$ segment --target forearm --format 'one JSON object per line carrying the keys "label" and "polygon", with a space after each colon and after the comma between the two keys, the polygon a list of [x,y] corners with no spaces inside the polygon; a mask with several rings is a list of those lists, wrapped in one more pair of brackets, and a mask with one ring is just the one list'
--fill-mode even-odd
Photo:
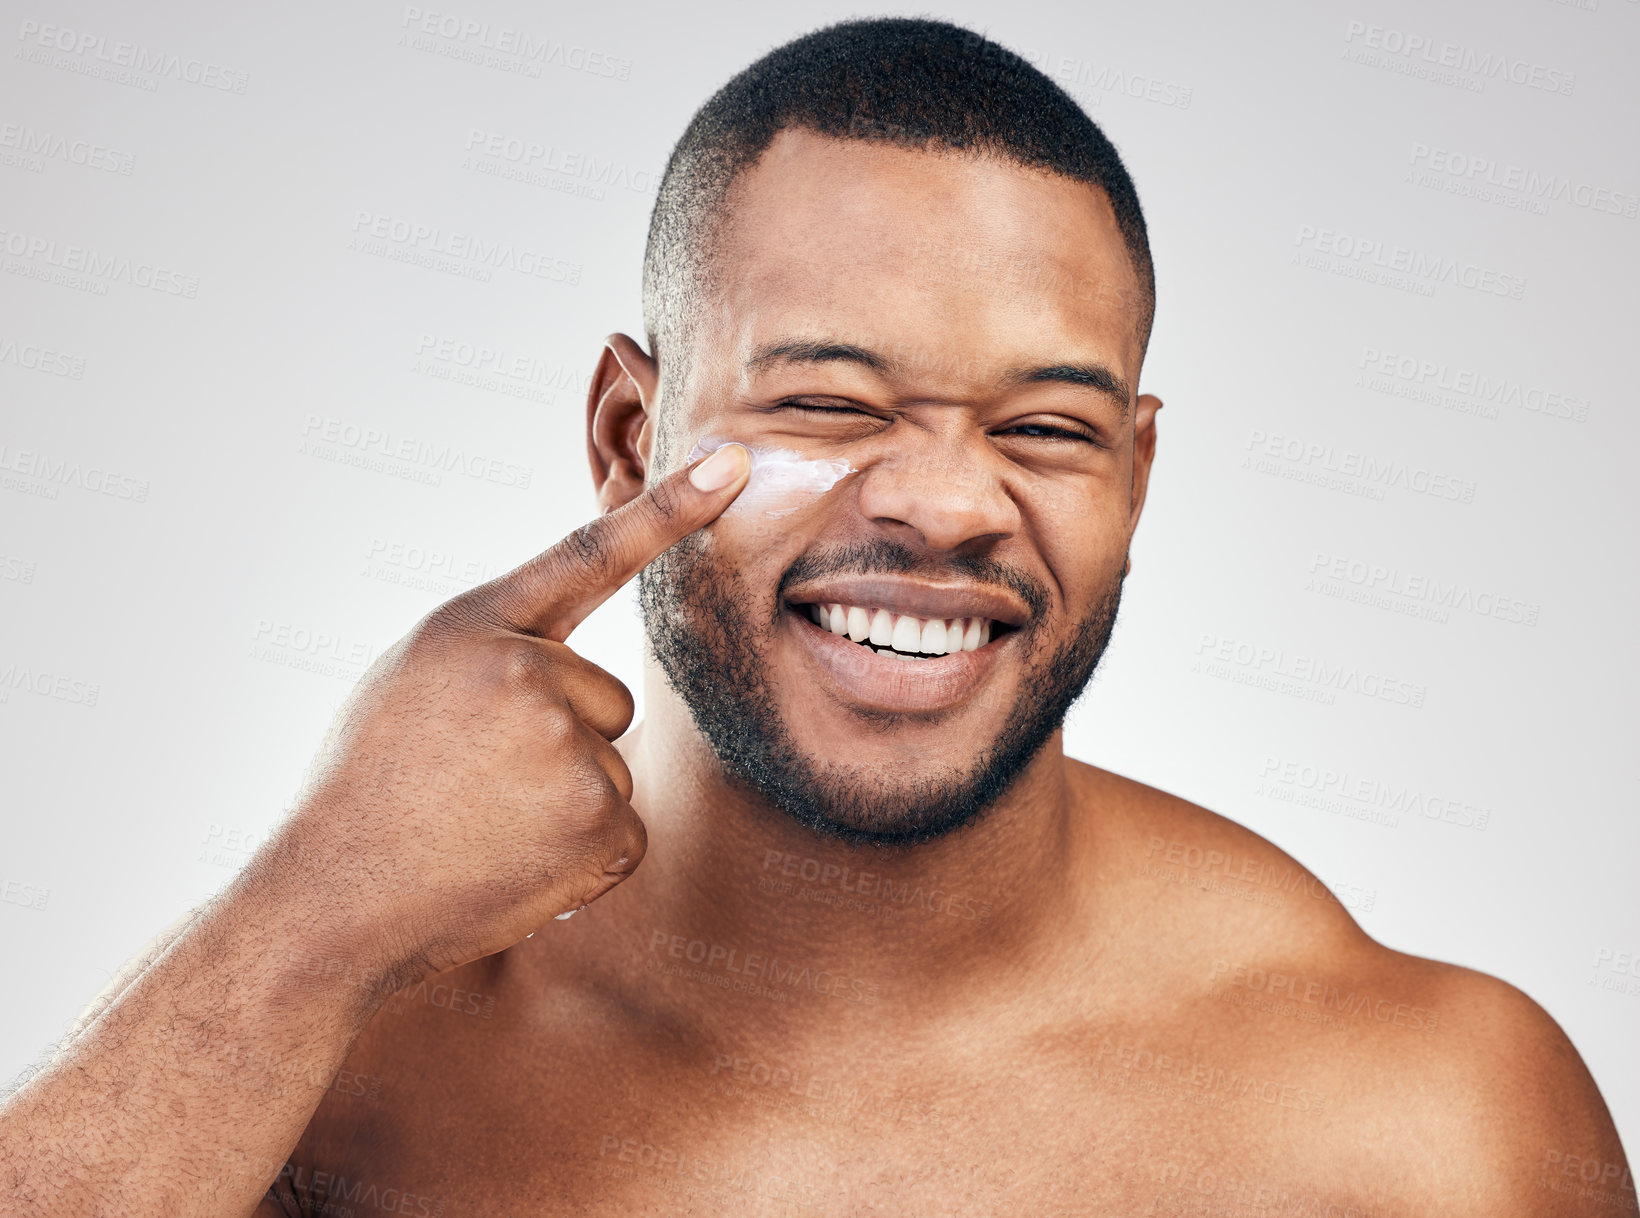
{"label": "forearm", "polygon": [[201,915],[43,1070],[0,1107],[0,1213],[83,1218],[94,1215],[210,1216],[249,1215],[296,1143],[359,1032],[389,989],[345,928],[245,879]]}

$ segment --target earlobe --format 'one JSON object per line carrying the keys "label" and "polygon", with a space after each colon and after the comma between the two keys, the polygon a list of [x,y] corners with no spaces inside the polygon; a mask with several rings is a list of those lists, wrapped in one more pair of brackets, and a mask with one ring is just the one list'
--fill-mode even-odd
{"label": "earlobe", "polygon": [[612,334],[606,341],[589,384],[587,407],[587,437],[589,465],[600,506],[605,513],[637,497],[643,490],[652,444],[649,409],[654,402],[658,378],[655,363],[634,340],[623,334]]}

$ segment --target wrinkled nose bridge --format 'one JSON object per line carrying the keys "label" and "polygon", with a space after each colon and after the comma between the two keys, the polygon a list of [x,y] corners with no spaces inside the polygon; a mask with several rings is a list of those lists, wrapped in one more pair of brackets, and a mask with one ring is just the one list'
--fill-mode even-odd
{"label": "wrinkled nose bridge", "polygon": [[892,477],[917,480],[929,479],[941,486],[954,488],[972,484],[974,490],[981,481],[996,477],[991,465],[995,455],[982,436],[960,429],[896,428],[892,439],[885,437],[885,450],[861,468],[868,470],[878,466]]}
{"label": "wrinkled nose bridge", "polygon": [[860,508],[868,518],[901,523],[917,530],[929,545],[945,549],[978,536],[1012,532],[1018,524],[1017,508],[1005,486],[993,452],[982,436],[908,429],[891,442],[884,437],[885,449],[858,463]]}

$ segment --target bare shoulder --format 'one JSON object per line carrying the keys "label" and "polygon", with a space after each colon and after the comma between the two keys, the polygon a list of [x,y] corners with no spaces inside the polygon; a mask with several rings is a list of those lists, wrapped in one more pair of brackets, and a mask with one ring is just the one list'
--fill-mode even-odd
{"label": "bare shoulder", "polygon": [[1403,1086],[1419,1081],[1430,1102],[1415,1120],[1431,1142],[1476,1175],[1478,1188],[1508,1186],[1491,1200],[1491,1214],[1612,1214],[1636,1209],[1635,1184],[1610,1113],[1591,1074],[1563,1029],[1536,1001],[1510,983],[1478,971],[1403,954],[1373,945],[1385,958],[1384,971],[1441,1013],[1440,1024],[1422,1051],[1398,1073]]}
{"label": "bare shoulder", "polygon": [[1176,941],[1198,952],[1232,953],[1250,948],[1327,952],[1371,942],[1323,881],[1296,859],[1247,827],[1178,796],[1078,761],[1069,760],[1070,778],[1077,803],[1088,813],[1082,817],[1098,883],[1144,893],[1153,913],[1167,923]]}
{"label": "bare shoulder", "polygon": [[1179,999],[1165,1016],[1175,1043],[1191,1043],[1216,1062],[1245,1067],[1247,1076],[1295,1080],[1326,1103],[1313,1106],[1304,1124],[1279,1134],[1327,1162],[1334,1182],[1352,1196],[1378,1196],[1412,1212],[1502,1215],[1614,1214],[1636,1209],[1635,1183],[1600,1091],[1567,1035],[1538,1003],[1509,983],[1474,970],[1393,950],[1367,935],[1321,881],[1298,861],[1247,828],[1181,798],[1117,775],[1073,762],[1072,784],[1101,825],[1091,846],[1101,882],[1123,888],[1144,911],[1138,958],[1169,974]]}

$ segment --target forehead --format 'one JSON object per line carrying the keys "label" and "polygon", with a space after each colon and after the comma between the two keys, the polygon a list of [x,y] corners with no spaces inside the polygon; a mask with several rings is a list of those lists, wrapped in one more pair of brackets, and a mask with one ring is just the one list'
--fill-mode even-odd
{"label": "forehead", "polygon": [[1099,360],[1134,385],[1140,368],[1140,286],[1107,199],[1096,187],[1000,159],[827,137],[803,130],[785,130],[734,185],[713,263],[718,299],[715,344],[742,367],[745,355],[773,342],[803,336],[850,342],[888,353],[899,366],[918,370],[918,381],[948,383],[954,391],[1021,363],[1070,356]]}

